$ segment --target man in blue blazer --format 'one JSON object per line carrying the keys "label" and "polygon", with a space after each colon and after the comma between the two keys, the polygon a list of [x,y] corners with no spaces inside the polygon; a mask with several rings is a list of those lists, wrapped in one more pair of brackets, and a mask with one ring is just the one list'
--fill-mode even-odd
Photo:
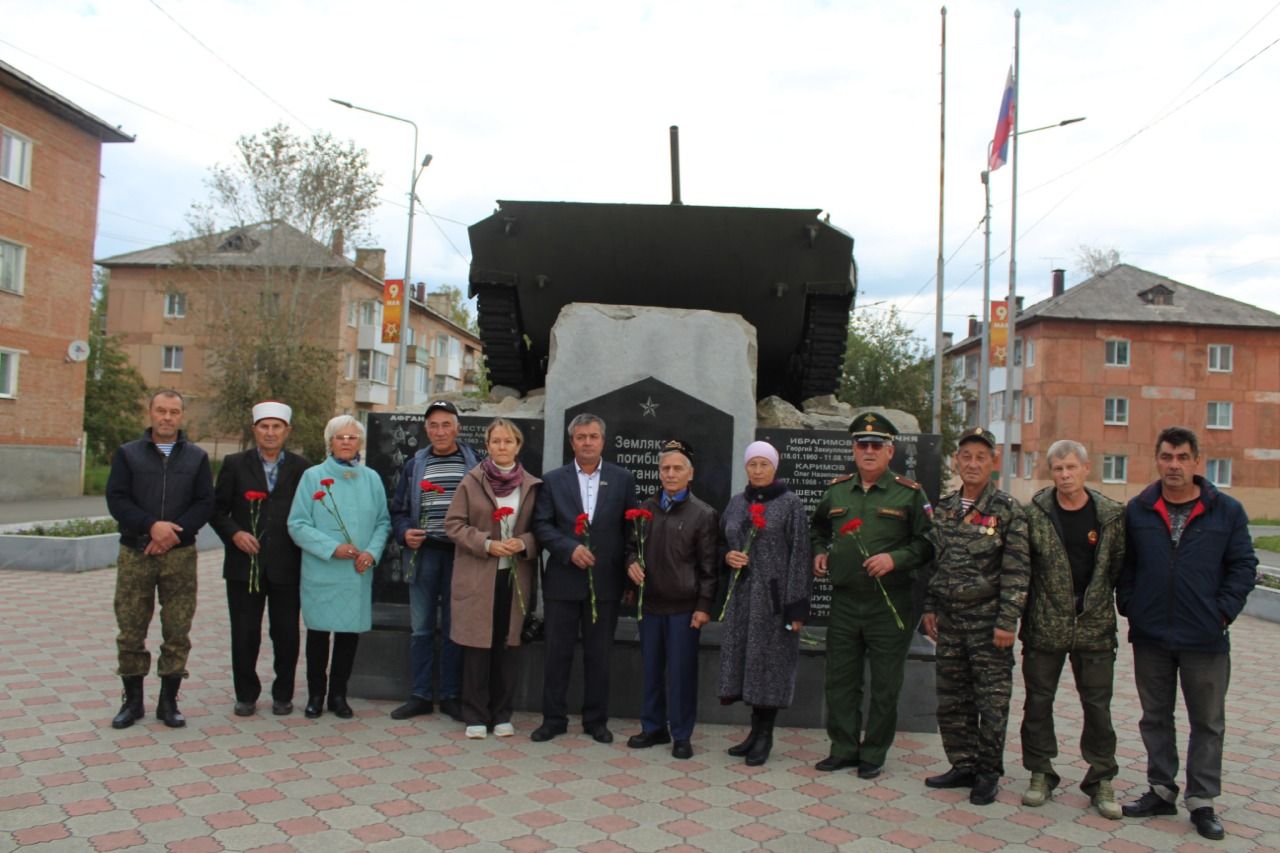
{"label": "man in blue blazer", "polygon": [[[544,474],[533,517],[533,529],[541,547],[551,554],[543,578],[545,649],[543,722],[531,735],[532,741],[547,741],[567,731],[567,693],[576,639],[582,637],[584,682],[582,714],[583,730],[601,744],[614,740],[608,726],[610,656],[617,622],[619,603],[625,588],[626,510],[636,507],[635,478],[628,470],[602,460],[606,429],[602,418],[585,412],[573,418],[567,428],[575,461]],[[587,515],[585,530],[578,519]],[[593,613],[592,584],[595,596]]]}
{"label": "man in blue blazer", "polygon": [[[233,713],[241,717],[254,714],[262,686],[256,671],[264,609],[268,612],[276,678],[272,686],[272,712],[276,715],[291,714],[299,649],[300,579],[300,551],[287,532],[286,523],[301,474],[311,465],[305,458],[283,449],[291,430],[292,407],[277,401],[263,401],[252,408],[255,448],[225,457],[215,487],[216,508],[210,523],[225,544],[223,576],[225,580],[231,627],[232,672],[236,699]],[[258,564],[255,577],[253,566],[255,555]],[[257,499],[251,502],[247,495],[254,493]]]}

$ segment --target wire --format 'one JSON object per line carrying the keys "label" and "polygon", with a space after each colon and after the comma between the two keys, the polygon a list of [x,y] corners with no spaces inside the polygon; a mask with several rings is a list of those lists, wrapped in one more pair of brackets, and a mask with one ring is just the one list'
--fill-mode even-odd
{"label": "wire", "polygon": [[197,44],[265,98],[308,130],[314,133],[314,129],[258,85],[252,80],[229,63],[184,26],[155,0],[150,0],[150,3]]}

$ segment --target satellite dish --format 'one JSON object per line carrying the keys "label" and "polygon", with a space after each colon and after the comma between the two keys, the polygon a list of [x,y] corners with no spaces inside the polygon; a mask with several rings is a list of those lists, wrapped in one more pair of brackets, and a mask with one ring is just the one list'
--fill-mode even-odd
{"label": "satellite dish", "polygon": [[83,340],[74,340],[69,345],[67,351],[67,357],[69,361],[76,363],[83,362],[89,357],[90,351],[89,344]]}

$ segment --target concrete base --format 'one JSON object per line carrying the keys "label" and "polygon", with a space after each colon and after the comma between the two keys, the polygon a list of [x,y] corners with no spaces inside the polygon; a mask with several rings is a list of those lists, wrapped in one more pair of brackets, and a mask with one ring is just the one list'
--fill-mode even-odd
{"label": "concrete base", "polygon": [[[115,533],[78,537],[16,535],[0,532],[0,570],[7,569],[66,572],[77,572],[105,568],[116,564],[119,550],[119,536]],[[211,527],[205,525],[197,535],[196,545],[198,551],[221,549],[223,544]],[[5,526],[10,529],[31,528],[37,524],[51,525],[59,522],[32,522]]]}
{"label": "concrete base", "polygon": [[1280,590],[1258,585],[1250,593],[1243,609],[1244,614],[1256,617],[1273,623],[1280,622]]}
{"label": "concrete base", "polygon": [[83,493],[82,453],[79,447],[55,447],[32,445],[7,445],[0,445],[0,469],[6,473],[0,480],[0,501],[23,500],[77,496]]}
{"label": "concrete base", "polygon": [[[362,634],[349,690],[350,696],[367,699],[406,700],[411,688],[407,606],[377,604],[374,615],[375,630]],[[937,731],[933,645],[918,634],[909,652],[903,688],[899,698],[898,731],[929,732]],[[641,713],[643,670],[639,648],[637,623],[625,617],[619,623],[612,655],[610,716],[637,720]],[[779,714],[780,726],[824,728],[825,724],[825,648],[801,648],[794,704]],[[704,628],[699,663],[698,721],[717,724],[748,724],[751,710],[741,703],[730,706],[721,705],[717,693],[720,647],[720,624],[714,623]],[[516,648],[514,655],[517,674],[516,710],[541,711],[545,646],[540,641]],[[581,706],[582,684],[580,652],[575,658],[568,703],[572,715]],[[824,638],[825,631],[816,628],[811,633]]]}

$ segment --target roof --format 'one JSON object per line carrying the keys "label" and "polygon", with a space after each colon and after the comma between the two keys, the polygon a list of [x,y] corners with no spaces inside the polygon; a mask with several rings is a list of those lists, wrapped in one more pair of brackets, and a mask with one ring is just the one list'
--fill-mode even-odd
{"label": "roof", "polygon": [[134,138],[80,107],[7,63],[0,60],[0,84],[8,88],[47,111],[69,122],[105,142],[133,142]]}
{"label": "roof", "polygon": [[[1038,302],[1020,312],[1015,321],[1018,327],[1045,320],[1083,321],[1101,323],[1130,323],[1233,327],[1280,328],[1280,315],[1260,307],[1219,295],[1128,264],[1119,264],[1106,272],[1095,275],[1059,295]],[[951,347],[950,351],[966,348],[980,338],[976,336],[964,339]]]}
{"label": "roof", "polygon": [[322,269],[348,269],[366,276],[381,286],[382,282],[343,256],[335,253],[327,246],[283,221],[273,220],[233,228],[213,234],[174,242],[98,260],[97,264],[107,267],[142,266],[182,266],[260,268],[301,266]]}

